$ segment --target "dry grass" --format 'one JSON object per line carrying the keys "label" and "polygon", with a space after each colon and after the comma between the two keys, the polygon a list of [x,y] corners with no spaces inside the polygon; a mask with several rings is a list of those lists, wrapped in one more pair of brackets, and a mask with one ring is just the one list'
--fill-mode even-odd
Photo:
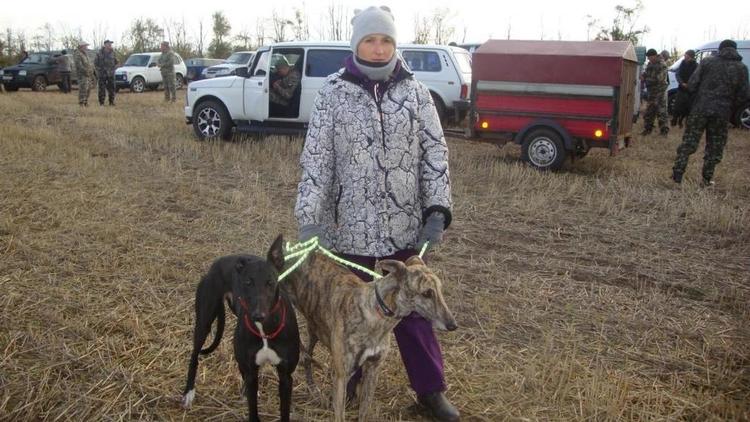
{"label": "dry grass", "polygon": [[[718,168],[716,189],[704,190],[698,186],[701,153],[693,155],[684,185],[676,188],[668,178],[679,136],[647,138],[614,159],[597,150],[564,172],[544,175],[518,164],[518,148],[450,141],[456,217],[443,245],[430,259],[445,281],[448,300],[462,327],[457,332],[441,335],[451,399],[460,407],[466,420],[748,420],[750,404],[750,134],[732,130],[724,161]],[[78,109],[74,95],[21,92],[1,95],[2,125],[0,138],[0,420],[236,420],[247,416],[228,334],[216,354],[200,361],[195,408],[184,412],[176,402],[184,383],[192,329],[192,305],[196,282],[215,257],[238,252],[262,254],[279,231],[292,240],[297,235],[293,212],[301,140],[286,138],[197,143],[181,118],[181,105],[161,105],[161,93],[121,94],[117,108]],[[420,420],[397,352],[390,355],[378,386],[374,420]],[[293,409],[295,420],[328,420],[332,414],[314,403],[297,373]],[[264,370],[260,410],[273,419],[277,413],[275,373]],[[325,386],[325,372],[316,376]]]}

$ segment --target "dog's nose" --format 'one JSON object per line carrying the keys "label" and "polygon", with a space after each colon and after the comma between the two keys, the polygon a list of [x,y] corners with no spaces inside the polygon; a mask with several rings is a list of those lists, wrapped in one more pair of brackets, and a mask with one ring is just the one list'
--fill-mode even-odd
{"label": "dog's nose", "polygon": [[455,322],[451,322],[446,325],[446,330],[449,331],[453,331],[457,329],[458,327],[456,323]]}
{"label": "dog's nose", "polygon": [[261,322],[266,319],[266,314],[263,312],[253,312],[251,315],[252,320],[257,322]]}

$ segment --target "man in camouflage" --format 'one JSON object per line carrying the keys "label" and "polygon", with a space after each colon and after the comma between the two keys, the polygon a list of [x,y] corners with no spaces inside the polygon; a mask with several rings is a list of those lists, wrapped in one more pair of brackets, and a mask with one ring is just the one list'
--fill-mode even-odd
{"label": "man in camouflage", "polygon": [[648,135],[653,131],[654,121],[657,117],[661,135],[666,136],[669,130],[668,123],[666,101],[666,91],[668,84],[667,67],[663,60],[662,56],[657,53],[655,49],[649,49],[646,55],[649,62],[641,78],[645,82],[647,90],[647,108],[644,117],[644,123],[645,127],[641,135]]}
{"label": "man in camouflage", "polygon": [[100,106],[103,106],[105,101],[105,88],[109,99],[109,105],[113,106],[115,103],[115,86],[114,73],[118,62],[112,47],[112,41],[106,39],[102,48],[97,53],[94,63],[96,69],[98,81],[98,99]]}
{"label": "man in camouflage", "polygon": [[79,105],[84,107],[88,105],[88,100],[90,93],[90,78],[93,74],[93,69],[92,64],[87,54],[87,49],[88,43],[81,41],[73,56],[76,70],[79,93]]}
{"label": "man in camouflage", "polygon": [[737,44],[731,40],[725,40],[720,43],[718,55],[703,59],[689,80],[687,89],[696,96],[687,120],[687,124],[681,145],[677,148],[677,156],[674,163],[672,179],[677,183],[681,183],[690,155],[696,151],[704,130],[706,131],[706,142],[702,172],[704,186],[711,186],[716,165],[721,161],[728,134],[728,124],[733,105],[744,103],[750,95],[747,67],[742,63],[742,57],[736,51]]}
{"label": "man in camouflage", "polygon": [[164,87],[165,102],[166,101],[176,102],[176,90],[175,69],[174,67],[177,61],[176,56],[171,49],[168,42],[165,41],[161,43],[161,51],[162,53],[158,60],[158,63],[160,70]]}

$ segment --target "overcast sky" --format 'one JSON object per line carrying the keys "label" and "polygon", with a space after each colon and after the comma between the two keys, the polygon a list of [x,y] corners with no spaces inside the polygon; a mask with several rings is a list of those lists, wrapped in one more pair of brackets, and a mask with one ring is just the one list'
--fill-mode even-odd
{"label": "overcast sky", "polygon": [[[210,15],[217,10],[223,11],[232,24],[232,34],[242,31],[254,34],[258,18],[270,18],[273,11],[292,19],[295,7],[303,9],[308,17],[312,37],[316,39],[324,25],[323,17],[328,6],[333,2],[344,5],[350,17],[354,8],[363,8],[372,5],[388,5],[394,13],[399,33],[398,42],[407,42],[413,40],[415,14],[429,15],[437,8],[448,8],[452,13],[451,23],[456,27],[456,41],[461,42],[466,28],[466,42],[480,42],[490,38],[506,38],[509,30],[512,39],[584,40],[595,35],[587,29],[588,15],[598,19],[601,24],[611,25],[617,4],[633,8],[635,1],[586,0],[576,1],[532,0],[513,1],[443,0],[401,0],[397,2],[379,1],[306,0],[243,1],[218,2],[189,0],[166,2],[139,0],[99,3],[64,0],[42,0],[24,7],[19,3],[11,3],[13,7],[3,7],[0,17],[0,29],[24,30],[28,38],[45,23],[50,23],[56,31],[81,29],[84,38],[89,40],[94,29],[108,33],[107,37],[118,41],[134,19],[141,17],[153,18],[159,25],[170,20],[184,20],[190,32],[197,34],[198,23],[202,20],[210,32]],[[649,30],[642,43],[648,47],[684,50],[698,46],[706,42],[727,38],[750,39],[750,8],[747,1],[723,0],[699,2],[643,0],[644,8],[637,23],[638,27],[647,26]]]}

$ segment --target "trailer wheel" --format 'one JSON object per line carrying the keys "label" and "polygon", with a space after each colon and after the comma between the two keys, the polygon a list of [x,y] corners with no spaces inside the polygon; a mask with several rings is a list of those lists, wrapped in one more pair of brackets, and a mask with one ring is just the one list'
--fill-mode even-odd
{"label": "trailer wheel", "polygon": [[537,169],[545,171],[552,170],[557,170],[561,168],[566,157],[566,152],[561,138],[557,132],[548,128],[540,128],[531,131],[525,136],[522,145],[522,160],[530,164]]}

